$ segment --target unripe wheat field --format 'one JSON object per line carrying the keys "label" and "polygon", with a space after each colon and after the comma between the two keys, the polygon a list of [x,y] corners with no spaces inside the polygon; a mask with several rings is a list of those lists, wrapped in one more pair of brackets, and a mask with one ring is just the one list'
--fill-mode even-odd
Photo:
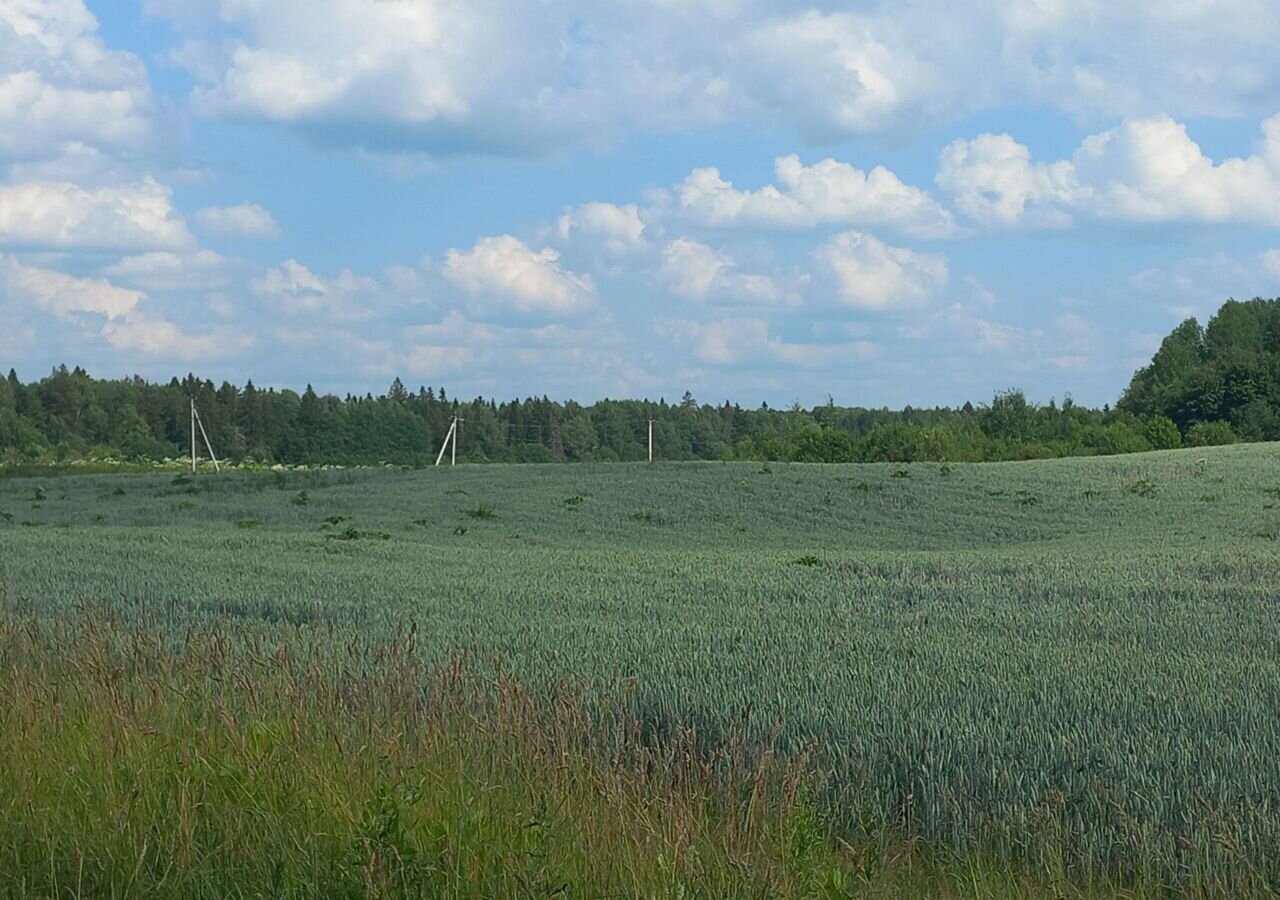
{"label": "unripe wheat field", "polygon": [[[300,647],[338,680],[377,672],[392,645],[424,667],[454,665],[511,676],[536,704],[575,690],[586,708],[621,710],[654,741],[682,733],[693,754],[733,735],[745,747],[805,754],[805,791],[822,831],[850,845],[887,839],[1083,886],[1102,884],[1195,894],[1265,894],[1280,887],[1280,446],[1255,445],[1105,458],[971,465],[617,464],[81,476],[0,479],[0,673],[12,685],[0,713],[0,855],[0,865],[58,870],[61,881],[30,872],[28,892],[70,895],[77,864],[121,897],[138,884],[164,885],[163,835],[116,848],[75,833],[74,821],[97,813],[67,805],[66,792],[88,796],[120,773],[87,757],[73,779],[64,716],[74,719],[76,680],[112,685],[104,703],[129,693],[128,714],[182,766],[182,737],[137,684],[141,644],[158,658],[181,659],[194,643],[221,642],[227,682],[280,679],[279,648]],[[213,674],[198,676],[209,722],[231,705]],[[15,836],[62,816],[38,842]],[[377,895],[377,868],[364,868],[363,894]],[[93,710],[83,703],[80,735],[92,734]],[[97,654],[93,671],[60,656]],[[117,862],[140,853],[137,873]],[[39,774],[41,751],[58,761]]]}

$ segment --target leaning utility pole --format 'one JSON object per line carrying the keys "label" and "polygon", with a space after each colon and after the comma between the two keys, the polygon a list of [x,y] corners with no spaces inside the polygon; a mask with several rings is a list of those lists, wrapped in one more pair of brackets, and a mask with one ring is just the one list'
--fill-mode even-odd
{"label": "leaning utility pole", "polygon": [[220,473],[220,465],[204,427],[193,398],[190,402],[191,428],[191,465],[193,474],[197,473],[197,427],[203,440],[216,471]]}

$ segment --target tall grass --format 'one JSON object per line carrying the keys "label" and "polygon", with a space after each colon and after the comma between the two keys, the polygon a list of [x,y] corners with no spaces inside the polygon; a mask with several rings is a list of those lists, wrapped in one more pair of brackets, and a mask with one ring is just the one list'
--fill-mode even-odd
{"label": "tall grass", "polygon": [[1114,896],[1101,888],[1082,894],[1063,881],[930,856],[886,832],[852,843],[836,840],[809,798],[820,777],[804,754],[782,755],[746,740],[731,718],[713,741],[686,726],[637,718],[625,694],[613,704],[588,701],[569,683],[549,699],[536,700],[499,667],[459,659],[439,668],[422,665],[411,628],[389,641],[369,642],[324,629],[284,628],[271,640],[223,626],[176,634],[96,615],[60,625],[7,614],[0,624],[0,665],[6,677],[0,711],[0,896],[19,898],[505,897],[883,897]]}

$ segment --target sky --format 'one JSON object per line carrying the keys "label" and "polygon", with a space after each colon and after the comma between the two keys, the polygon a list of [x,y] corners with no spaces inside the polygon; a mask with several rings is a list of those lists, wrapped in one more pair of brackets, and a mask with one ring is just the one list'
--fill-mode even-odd
{"label": "sky", "polygon": [[182,375],[326,391],[383,393],[394,377],[465,397],[678,398],[687,390],[705,402],[925,406],[987,401],[996,390],[1021,387],[1032,399],[1112,403],[1169,330],[1189,315],[1205,321],[1225,299],[1280,295],[1280,3],[1269,0],[906,0],[882,3],[721,0],[0,0],[0,366],[30,381],[63,362],[101,377]]}

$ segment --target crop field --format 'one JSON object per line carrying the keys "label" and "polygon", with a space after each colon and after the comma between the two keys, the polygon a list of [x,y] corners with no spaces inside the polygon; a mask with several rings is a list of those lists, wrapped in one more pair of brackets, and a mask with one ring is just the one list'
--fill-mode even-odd
{"label": "crop field", "polygon": [[[1106,885],[1198,896],[1272,895],[1280,880],[1280,446],[1257,445],[1103,458],[972,465],[629,464],[74,476],[0,479],[0,669],[18,685],[0,709],[0,793],[0,864],[58,869],[63,887],[32,874],[30,892],[67,896],[87,853],[53,833],[24,844],[12,834],[61,809],[67,760],[55,754],[42,776],[17,773],[19,755],[59,741],[76,705],[67,686],[83,676],[85,696],[116,703],[149,657],[215,653],[245,698],[283,646],[307,660],[289,689],[312,678],[312,698],[378,689],[394,695],[433,667],[502,670],[538,708],[573,690],[586,709],[621,709],[651,737],[708,746],[729,741],[803,756],[814,820],[850,847],[888,839],[1079,886]],[[112,848],[97,848],[97,875],[118,894],[165,873],[156,835],[131,845],[138,871],[111,881]],[[210,674],[188,700],[214,723],[232,706]],[[83,757],[73,793],[118,776]],[[412,659],[411,677],[387,680],[387,648]],[[127,707],[144,723],[159,701],[139,689]],[[862,896],[834,875],[818,896]],[[158,719],[146,727],[176,748],[182,739]],[[90,734],[94,704],[83,702],[79,729]],[[183,663],[152,675],[166,684]],[[608,727],[588,711],[583,729]],[[82,670],[71,655],[99,661]]]}

